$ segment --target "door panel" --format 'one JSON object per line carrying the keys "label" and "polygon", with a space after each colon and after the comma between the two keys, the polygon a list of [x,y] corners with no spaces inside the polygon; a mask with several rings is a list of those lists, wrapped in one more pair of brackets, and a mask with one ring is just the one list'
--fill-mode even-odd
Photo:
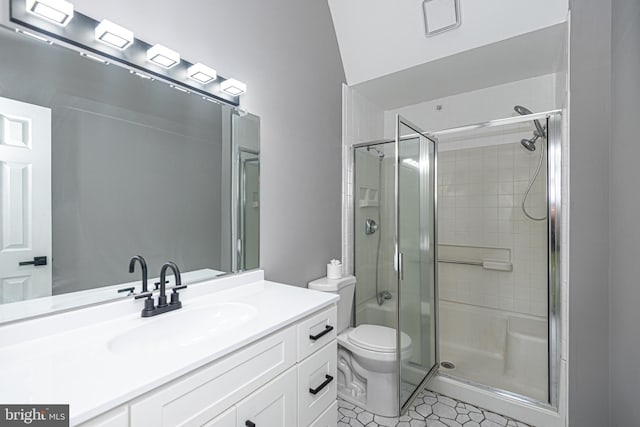
{"label": "door panel", "polygon": [[[0,304],[51,295],[52,272],[51,262],[51,109],[4,98],[0,98],[0,280]],[[27,265],[19,266],[21,262],[33,261],[35,257],[47,257],[46,265]]]}
{"label": "door panel", "polygon": [[[437,319],[436,259],[435,202],[435,172],[436,140],[404,118],[397,116],[396,150],[396,269],[398,273],[398,334],[399,392],[401,410],[406,407],[428,379],[436,373],[438,364],[437,357],[436,323]],[[410,339],[411,343],[410,351],[407,346]]]}

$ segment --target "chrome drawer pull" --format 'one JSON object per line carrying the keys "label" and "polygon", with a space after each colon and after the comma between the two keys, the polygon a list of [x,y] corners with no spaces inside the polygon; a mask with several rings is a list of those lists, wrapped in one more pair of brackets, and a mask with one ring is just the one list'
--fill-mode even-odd
{"label": "chrome drawer pull", "polygon": [[314,389],[310,388],[309,391],[311,394],[315,395],[317,394],[324,389],[327,385],[331,383],[334,378],[328,374],[324,376],[326,378],[324,382],[316,388]]}
{"label": "chrome drawer pull", "polygon": [[327,325],[325,329],[321,332],[316,335],[310,335],[309,338],[314,341],[318,340],[319,339],[333,330],[334,328],[333,326]]}

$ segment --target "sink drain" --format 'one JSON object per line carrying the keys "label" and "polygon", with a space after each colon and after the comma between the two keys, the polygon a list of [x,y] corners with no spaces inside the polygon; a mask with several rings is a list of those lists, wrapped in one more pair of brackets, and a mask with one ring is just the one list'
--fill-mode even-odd
{"label": "sink drain", "polygon": [[445,368],[446,369],[455,369],[455,364],[451,362],[445,361],[440,363],[441,367]]}

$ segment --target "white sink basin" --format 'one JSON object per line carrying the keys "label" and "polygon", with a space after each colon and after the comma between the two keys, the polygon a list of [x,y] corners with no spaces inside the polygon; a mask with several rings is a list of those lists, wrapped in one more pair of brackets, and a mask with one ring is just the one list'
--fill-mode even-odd
{"label": "white sink basin", "polygon": [[171,312],[159,315],[155,318],[140,319],[143,324],[111,339],[107,344],[109,351],[117,354],[140,353],[153,354],[157,352],[174,351],[206,343],[234,330],[257,316],[258,310],[249,304],[239,303],[219,303],[195,309],[184,308]]}

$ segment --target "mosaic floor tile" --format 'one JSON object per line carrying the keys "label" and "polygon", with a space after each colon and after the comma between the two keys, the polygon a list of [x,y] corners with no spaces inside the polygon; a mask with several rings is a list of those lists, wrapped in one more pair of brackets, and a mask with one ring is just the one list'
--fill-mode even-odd
{"label": "mosaic floor tile", "polygon": [[505,416],[491,412],[428,390],[423,390],[416,399],[405,415],[398,418],[388,418],[372,414],[348,402],[338,399],[338,427],[433,427],[531,427],[525,424]]}

